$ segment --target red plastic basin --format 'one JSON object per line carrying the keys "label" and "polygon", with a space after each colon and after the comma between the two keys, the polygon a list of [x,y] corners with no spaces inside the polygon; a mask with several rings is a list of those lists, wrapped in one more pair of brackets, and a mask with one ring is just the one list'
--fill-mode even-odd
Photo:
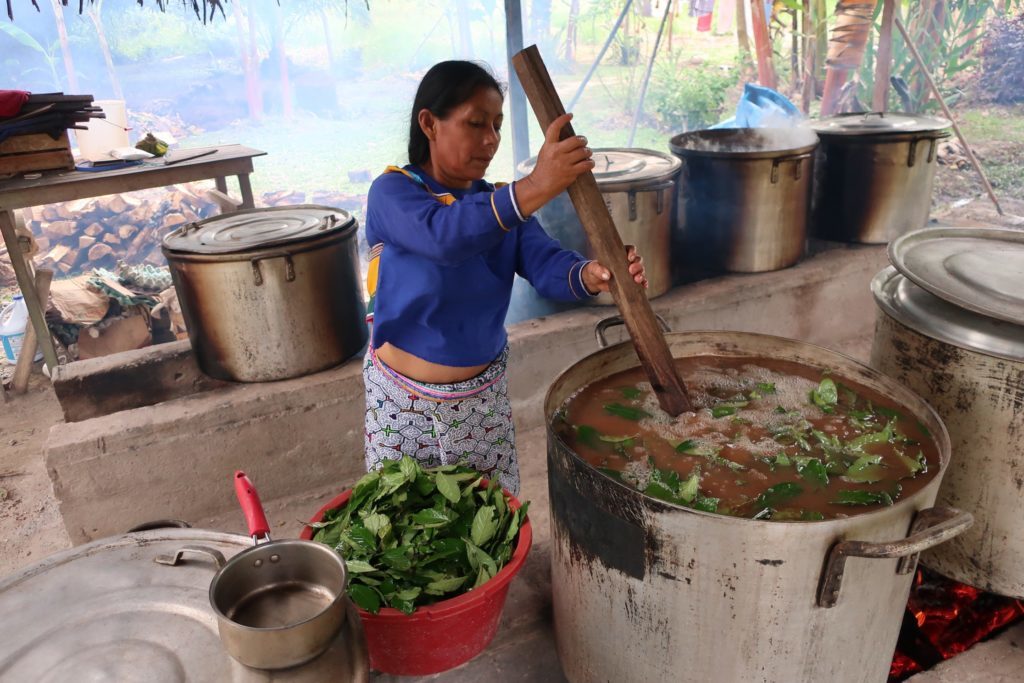
{"label": "red plastic basin", "polygon": [[[485,649],[491,642],[497,630],[510,582],[522,567],[532,544],[532,527],[528,516],[520,529],[517,544],[510,560],[493,578],[481,586],[464,594],[426,606],[418,607],[413,614],[407,615],[394,608],[382,607],[377,615],[358,608],[365,633],[371,667],[380,672],[397,675],[427,675],[443,672],[467,662]],[[346,505],[352,492],[347,490],[322,507],[309,522],[320,522],[326,512]],[[311,541],[315,530],[307,525],[299,537]],[[505,490],[510,507],[517,510],[522,504]]]}

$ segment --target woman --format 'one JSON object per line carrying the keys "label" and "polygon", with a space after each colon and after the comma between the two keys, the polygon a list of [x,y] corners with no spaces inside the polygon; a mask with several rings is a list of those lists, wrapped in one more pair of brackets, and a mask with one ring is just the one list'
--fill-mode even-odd
{"label": "woman", "polygon": [[[409,166],[390,168],[371,184],[365,232],[372,251],[367,283],[371,296],[372,337],[364,368],[366,391],[366,458],[368,470],[405,453],[427,467],[464,462],[518,494],[519,475],[505,369],[508,352],[504,323],[515,273],[527,278],[543,296],[566,301],[583,299],[608,290],[611,273],[606,267],[557,245],[530,215],[595,166],[582,135],[559,141],[557,136],[572,114],[557,118],[548,129],[532,174],[510,185],[496,186],[482,180],[501,140],[503,90],[491,74],[477,63],[448,60],[433,66],[419,83],[410,119]],[[635,282],[646,285],[642,260],[630,246],[627,255]]]}

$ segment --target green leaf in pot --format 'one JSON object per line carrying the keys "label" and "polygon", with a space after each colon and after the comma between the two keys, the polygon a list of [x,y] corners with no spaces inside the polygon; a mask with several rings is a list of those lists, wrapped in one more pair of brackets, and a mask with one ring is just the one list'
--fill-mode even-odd
{"label": "green leaf in pot", "polygon": [[821,381],[816,389],[811,390],[810,397],[811,402],[827,413],[834,413],[838,400],[838,389],[834,381],[827,377],[821,380]]}
{"label": "green leaf in pot", "polygon": [[692,474],[680,488],[678,496],[682,501],[688,504],[694,501],[694,499],[699,495],[699,488],[700,478],[699,474]]}
{"label": "green leaf in pot", "polygon": [[818,488],[823,488],[827,486],[829,482],[829,478],[824,464],[819,459],[805,456],[798,456],[794,458],[797,472],[802,478],[811,483]]}
{"label": "green leaf in pot", "polygon": [[838,492],[833,504],[846,505],[882,505],[891,506],[893,503],[893,499],[888,492],[857,490],[843,490]]}
{"label": "green leaf in pot", "polygon": [[846,480],[857,483],[873,483],[881,480],[885,478],[885,467],[882,463],[882,455],[864,455],[856,459],[853,464],[849,467],[844,476]]}
{"label": "green leaf in pot", "polygon": [[643,392],[638,388],[629,386],[621,387],[620,386],[619,390],[626,399],[633,400],[637,399],[641,396]]}
{"label": "green leaf in pot", "polygon": [[777,509],[792,499],[803,493],[803,488],[798,484],[794,482],[785,482],[771,486],[767,489],[757,498],[756,503],[759,508],[770,508]]}
{"label": "green leaf in pot", "polygon": [[610,414],[619,417],[630,420],[638,421],[651,415],[645,411],[618,403],[610,403],[603,406],[604,410]]}
{"label": "green leaf in pot", "polygon": [[577,438],[581,444],[593,448],[599,448],[601,435],[598,430],[588,425],[582,424],[573,427]]}

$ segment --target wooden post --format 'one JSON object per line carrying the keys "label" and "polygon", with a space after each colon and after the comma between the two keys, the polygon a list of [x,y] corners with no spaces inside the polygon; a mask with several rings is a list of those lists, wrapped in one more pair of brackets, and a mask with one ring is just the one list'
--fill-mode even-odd
{"label": "wooden post", "polygon": [[[28,325],[18,357],[12,380],[12,390],[17,394],[26,393],[30,374],[38,344],[37,334],[34,326]],[[38,302],[45,314],[53,275],[53,270],[41,269],[35,272],[34,281],[34,290],[30,293]],[[29,295],[25,293],[26,301]]]}
{"label": "wooden post", "polygon": [[772,59],[772,49],[765,10],[762,0],[751,0],[752,29],[758,65],[758,80],[760,85],[773,89],[777,89],[777,78]]}
{"label": "wooden post", "polygon": [[[612,272],[611,292],[629,331],[639,358],[663,409],[673,417],[692,409],[691,402],[643,288],[636,284],[629,272],[623,244],[592,173],[588,172],[579,176],[567,190],[598,260]],[[565,111],[536,46],[530,46],[513,57],[512,62],[543,131]],[[560,132],[560,140],[576,135],[568,123]]]}
{"label": "wooden post", "polygon": [[6,245],[16,276],[19,287],[22,291],[32,324],[35,329],[48,368],[52,371],[58,364],[56,352],[45,321],[44,314],[39,305],[38,299],[34,294],[34,281],[16,235],[14,215],[12,211],[0,209],[0,232]]}
{"label": "wooden post", "polygon": [[816,44],[816,34],[813,29],[812,10],[811,0],[804,0],[802,14],[802,24],[804,36],[804,61],[802,91],[802,110],[805,115],[810,113],[810,105],[816,96],[817,69],[816,64],[817,49]]}
{"label": "wooden post", "polygon": [[892,63],[892,34],[894,22],[898,9],[896,0],[884,0],[882,15],[882,20],[876,57],[876,66],[872,105],[873,111],[884,112],[887,108],[887,99]]}

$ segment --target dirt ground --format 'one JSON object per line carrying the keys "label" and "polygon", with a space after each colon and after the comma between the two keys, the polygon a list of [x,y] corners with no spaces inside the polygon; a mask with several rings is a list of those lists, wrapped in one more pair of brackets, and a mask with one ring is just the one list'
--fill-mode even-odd
{"label": "dirt ground", "polygon": [[70,545],[67,535],[61,522],[42,454],[47,435],[52,426],[62,421],[61,409],[49,381],[37,368],[32,375],[28,392],[23,395],[8,395],[8,400],[0,404],[0,549],[0,578]]}

